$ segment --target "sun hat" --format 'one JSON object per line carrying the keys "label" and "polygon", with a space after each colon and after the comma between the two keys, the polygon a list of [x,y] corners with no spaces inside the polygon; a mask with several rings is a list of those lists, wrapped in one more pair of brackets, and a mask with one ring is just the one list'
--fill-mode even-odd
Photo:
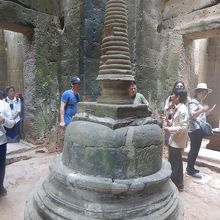
{"label": "sun hat", "polygon": [[71,84],[76,84],[80,83],[80,78],[77,76],[73,76],[71,79]]}
{"label": "sun hat", "polygon": [[198,83],[197,87],[194,89],[195,91],[199,89],[201,90],[205,90],[209,93],[212,93],[213,90],[208,88],[206,83]]}

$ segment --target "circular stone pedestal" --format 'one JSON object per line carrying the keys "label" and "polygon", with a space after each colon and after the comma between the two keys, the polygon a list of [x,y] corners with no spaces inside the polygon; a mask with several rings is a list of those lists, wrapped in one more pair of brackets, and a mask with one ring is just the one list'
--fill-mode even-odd
{"label": "circular stone pedestal", "polygon": [[76,220],[119,219],[134,219],[143,220],[150,219],[154,220],[167,219],[183,219],[183,210],[179,202],[178,193],[175,186],[170,180],[171,169],[168,162],[162,160],[162,132],[158,125],[149,120],[146,124],[138,122],[129,123],[130,125],[122,126],[116,129],[112,129],[110,123],[116,123],[111,120],[106,124],[106,119],[97,118],[90,120],[88,116],[86,121],[81,120],[72,122],[67,128],[65,135],[65,141],[63,154],[54,160],[50,168],[50,175],[34,193],[33,197],[27,203],[25,214],[25,219],[42,220],[57,220],[72,219]]}

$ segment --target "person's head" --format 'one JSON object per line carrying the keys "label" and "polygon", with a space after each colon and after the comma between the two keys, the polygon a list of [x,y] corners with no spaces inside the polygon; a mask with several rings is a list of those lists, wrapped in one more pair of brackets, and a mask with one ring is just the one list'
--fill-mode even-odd
{"label": "person's head", "polygon": [[79,92],[80,88],[80,78],[77,76],[73,76],[71,79],[71,83],[72,89],[73,89],[75,93]]}
{"label": "person's head", "polygon": [[176,105],[180,103],[184,103],[185,104],[187,100],[187,90],[184,88],[177,88],[173,90],[173,96],[172,100],[174,104],[175,103]]}
{"label": "person's head", "polygon": [[15,88],[12,86],[10,86],[6,88],[6,93],[9,98],[12,99],[15,97]]}
{"label": "person's head", "polygon": [[130,97],[134,97],[135,96],[137,92],[137,88],[136,83],[135,81],[132,81],[128,89],[128,93]]}
{"label": "person's head", "polygon": [[185,85],[183,81],[179,80],[177,80],[174,84],[172,91],[177,88],[185,88]]}
{"label": "person's head", "polygon": [[208,88],[206,83],[199,83],[195,89],[194,90],[195,94],[194,97],[199,100],[204,100],[208,94],[212,92],[212,91],[213,90]]}
{"label": "person's head", "polygon": [[0,100],[2,100],[5,96],[4,92],[1,90],[0,91]]}

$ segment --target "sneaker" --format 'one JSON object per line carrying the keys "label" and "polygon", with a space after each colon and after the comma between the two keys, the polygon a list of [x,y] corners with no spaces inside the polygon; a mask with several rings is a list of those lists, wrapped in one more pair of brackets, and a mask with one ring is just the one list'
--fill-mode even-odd
{"label": "sneaker", "polygon": [[177,187],[179,192],[183,192],[184,191],[184,187],[182,186],[178,187]]}
{"label": "sneaker", "polygon": [[201,172],[200,171],[200,170],[194,168],[194,172],[197,173]]}
{"label": "sneaker", "polygon": [[1,187],[0,190],[0,196],[4,196],[7,195],[7,190],[3,187]]}
{"label": "sneaker", "polygon": [[[198,173],[201,171],[199,170],[194,168],[193,171],[193,172]],[[190,172],[190,173],[192,172],[187,169],[189,168],[186,168],[186,172]]]}
{"label": "sneaker", "polygon": [[187,175],[191,176],[195,178],[201,179],[202,177],[199,173],[193,172],[187,172]]}

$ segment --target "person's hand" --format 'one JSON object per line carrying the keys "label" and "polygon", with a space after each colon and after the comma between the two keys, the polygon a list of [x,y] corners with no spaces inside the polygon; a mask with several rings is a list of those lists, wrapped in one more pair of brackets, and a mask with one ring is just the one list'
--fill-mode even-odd
{"label": "person's hand", "polygon": [[169,133],[169,127],[163,127],[163,131],[168,131]]}
{"label": "person's hand", "polygon": [[208,105],[204,105],[202,108],[202,112],[207,112],[209,110],[209,106]]}
{"label": "person's hand", "polygon": [[64,128],[65,127],[65,123],[64,122],[60,122],[59,126],[60,124],[60,127]]}
{"label": "person's hand", "polygon": [[206,115],[208,115],[215,109],[216,105],[215,103],[212,108],[208,109],[208,112],[207,110]]}
{"label": "person's hand", "polygon": [[5,119],[3,115],[0,115],[0,123],[4,123]]}

